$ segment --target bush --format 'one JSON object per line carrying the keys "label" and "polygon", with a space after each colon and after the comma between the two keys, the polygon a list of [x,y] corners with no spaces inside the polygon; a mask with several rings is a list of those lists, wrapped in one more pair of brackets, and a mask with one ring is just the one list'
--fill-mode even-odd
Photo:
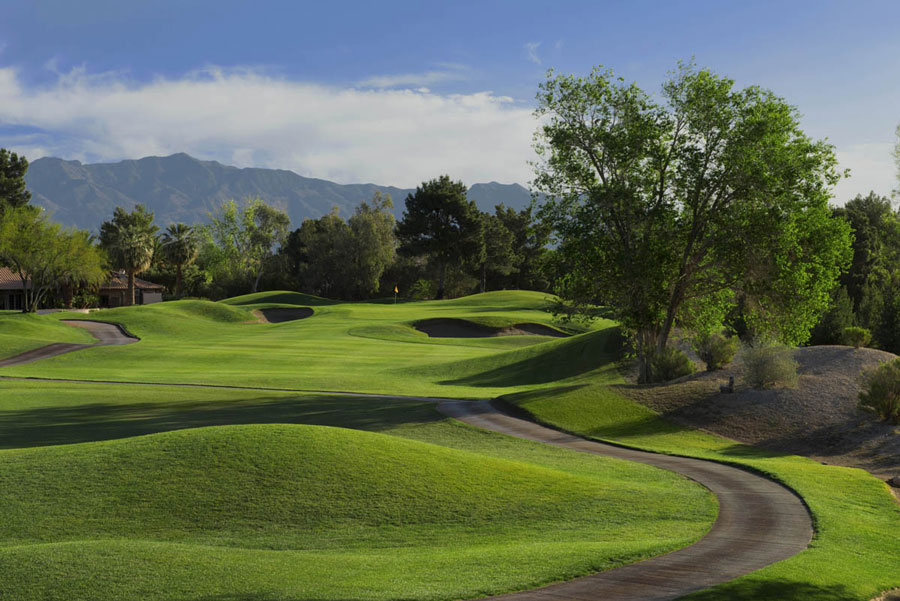
{"label": "bush", "polygon": [[426,300],[434,297],[434,292],[433,287],[430,281],[425,279],[419,279],[411,286],[409,293],[410,298],[417,300]]}
{"label": "bush", "polygon": [[798,380],[797,368],[798,364],[793,358],[790,350],[787,346],[772,344],[759,344],[755,346],[745,348],[742,354],[745,367],[744,377],[746,384],[752,388],[796,387]]}
{"label": "bush", "polygon": [[739,347],[739,340],[735,337],[729,338],[717,333],[699,335],[695,340],[694,346],[700,358],[706,363],[707,371],[714,371],[720,369],[732,361]]}
{"label": "bush", "polygon": [[653,352],[650,358],[650,362],[651,382],[662,382],[667,381],[687,375],[692,374],[695,370],[694,364],[685,353],[676,348],[668,347],[661,352]]}
{"label": "bush", "polygon": [[853,346],[856,348],[864,347],[869,344],[871,337],[871,332],[867,329],[860,327],[851,326],[851,327],[844,328],[842,336],[845,344]]}
{"label": "bush", "polygon": [[891,361],[882,362],[876,367],[866,372],[863,377],[862,389],[859,394],[859,404],[860,408],[873,412],[882,419],[894,423],[900,423],[900,357]]}

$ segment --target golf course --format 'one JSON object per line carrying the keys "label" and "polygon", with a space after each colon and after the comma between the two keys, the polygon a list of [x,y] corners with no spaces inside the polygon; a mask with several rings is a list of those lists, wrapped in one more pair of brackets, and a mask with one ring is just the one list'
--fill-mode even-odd
{"label": "golf course", "polygon": [[[0,591],[4,600],[146,599],[223,600],[473,599],[519,592],[510,599],[585,598],[588,592],[526,596],[539,587],[571,584],[608,599],[587,577],[624,583],[624,569],[647,575],[655,563],[698,552],[759,502],[749,492],[721,492],[700,473],[706,469],[753,482],[777,497],[771,524],[756,524],[759,541],[735,540],[701,559],[713,577],[707,585],[671,590],[658,582],[638,598],[868,600],[900,585],[900,507],[885,483],[864,471],[763,450],[674,423],[620,394],[624,353],[619,324],[602,318],[578,329],[552,321],[547,293],[503,291],[439,301],[340,302],[293,292],[264,292],[221,301],[185,300],[75,314],[0,314]],[[124,343],[104,343],[67,320],[94,320],[116,325]],[[36,359],[28,354],[57,343],[68,343],[67,352]],[[778,510],[794,517],[789,525],[777,522]]]}

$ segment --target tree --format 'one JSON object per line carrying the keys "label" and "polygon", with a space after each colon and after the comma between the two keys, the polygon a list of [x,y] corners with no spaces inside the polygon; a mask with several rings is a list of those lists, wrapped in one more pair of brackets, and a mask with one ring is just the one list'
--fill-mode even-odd
{"label": "tree", "polygon": [[111,263],[117,268],[124,270],[128,277],[128,291],[129,305],[135,304],[135,288],[134,281],[135,275],[144,271],[150,267],[156,246],[155,235],[159,228],[153,224],[154,214],[147,211],[143,205],[137,204],[132,212],[127,212],[121,207],[116,207],[112,220],[104,222],[100,228],[100,245],[108,252]]}
{"label": "tree", "polygon": [[348,220],[351,236],[351,258],[353,267],[351,293],[356,298],[366,298],[379,289],[380,280],[387,267],[393,263],[396,257],[397,241],[395,234],[395,219],[391,211],[393,204],[390,196],[376,192],[371,203],[363,202],[357,207],[353,216]]}
{"label": "tree", "polygon": [[165,260],[176,267],[176,278],[175,295],[181,298],[183,286],[183,267],[192,263],[196,260],[199,252],[199,242],[193,228],[183,223],[170,224],[162,237],[161,253],[165,258]]}
{"label": "tree", "polygon": [[26,205],[31,198],[31,193],[26,189],[25,176],[28,166],[28,162],[24,156],[20,157],[4,148],[0,148],[0,215],[8,208],[16,208]]}
{"label": "tree", "polygon": [[545,223],[534,220],[532,207],[528,207],[518,212],[501,204],[496,207],[495,215],[512,234],[513,238],[514,268],[509,275],[500,279],[504,288],[545,291],[550,288],[545,272],[549,252],[547,248],[551,230]]}
{"label": "tree", "polygon": [[7,264],[21,279],[24,298],[23,312],[35,312],[49,291],[73,282],[92,285],[101,283],[105,277],[102,254],[92,242],[90,235],[86,232],[73,229],[64,229],[57,224],[50,223],[40,209],[26,205],[17,207],[7,207],[0,222],[0,262]]}
{"label": "tree", "polygon": [[482,213],[484,236],[484,245],[485,249],[481,266],[481,292],[485,292],[487,288],[488,272],[499,279],[509,275],[517,270],[518,257],[513,247],[515,240],[513,233],[508,229],[499,215],[506,209],[502,204],[495,207],[496,214]]}
{"label": "tree", "polygon": [[348,273],[352,271],[352,230],[339,215],[335,206],[332,212],[316,220],[310,219],[304,220],[293,239],[296,246],[291,252],[297,259],[297,275],[303,291],[329,298],[338,298],[346,296],[352,286],[353,277]]}
{"label": "tree", "polygon": [[406,197],[406,209],[401,220],[397,225],[397,237],[400,243],[400,252],[408,256],[427,255],[437,264],[439,281],[436,296],[439,300],[444,296],[447,267],[466,263],[479,264],[484,251],[483,228],[479,212],[474,202],[468,200],[466,196],[467,188],[462,182],[454,182],[445,174],[438,178],[424,183]]}
{"label": "tree", "polygon": [[201,228],[201,234],[205,242],[200,251],[203,265],[213,274],[213,279],[232,291],[239,286],[250,284],[251,292],[256,292],[263,273],[279,246],[283,244],[287,237],[290,220],[285,211],[269,206],[259,198],[246,199],[242,209],[232,200],[223,204],[216,213],[209,213],[210,224]]}
{"label": "tree", "polygon": [[896,163],[898,186],[893,192],[895,197],[900,196],[900,125],[898,125],[895,131],[897,141],[894,148],[893,153],[894,158]]}
{"label": "tree", "polygon": [[710,331],[742,295],[747,319],[756,329],[766,329],[787,343],[802,343],[826,306],[836,279],[850,258],[850,229],[845,221],[831,217],[829,189],[839,178],[832,146],[811,140],[800,130],[797,111],[770,92],[754,87],[736,90],[732,80],[682,64],[663,86],[662,103],[598,67],[586,78],[550,74],[539,90],[537,115],[545,121],[537,136],[536,187],[549,198],[541,209],[541,218],[554,229],[559,253],[570,270],[559,284],[559,291],[582,303],[604,304],[613,309],[633,338],[641,365],[641,380],[653,381],[650,359],[664,352],[674,324],[698,331]]}

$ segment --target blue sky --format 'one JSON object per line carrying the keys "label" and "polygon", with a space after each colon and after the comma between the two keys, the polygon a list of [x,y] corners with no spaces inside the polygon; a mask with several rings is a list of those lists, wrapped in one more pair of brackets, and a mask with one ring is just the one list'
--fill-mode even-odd
{"label": "blue sky", "polygon": [[600,63],[653,92],[679,59],[691,59],[745,85],[760,84],[799,107],[807,133],[834,143],[843,166],[851,168],[854,177],[838,186],[836,201],[870,189],[887,194],[896,183],[890,153],[900,115],[900,6],[895,0],[825,1],[720,1],[512,2],[320,2],[62,1],[0,2],[0,146],[12,147],[32,158],[48,155],[87,161],[108,161],[181,151],[242,166],[278,167],[342,182],[364,181],[409,186],[445,171],[469,183],[491,180],[528,183],[531,135],[537,125],[531,115],[535,92],[547,69],[583,74]]}

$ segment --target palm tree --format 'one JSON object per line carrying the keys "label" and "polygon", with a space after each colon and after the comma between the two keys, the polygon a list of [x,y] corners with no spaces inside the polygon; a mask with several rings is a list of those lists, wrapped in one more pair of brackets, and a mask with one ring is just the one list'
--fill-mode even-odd
{"label": "palm tree", "polygon": [[191,264],[197,258],[199,250],[198,240],[192,227],[182,223],[176,223],[170,225],[162,237],[162,244],[161,248],[164,258],[170,263],[176,267],[176,296],[181,298],[183,282],[183,267]]}
{"label": "palm tree", "polygon": [[135,305],[135,287],[134,282],[135,274],[144,271],[150,267],[155,246],[154,236],[145,228],[132,224],[121,224],[114,227],[113,239],[110,248],[114,257],[114,262],[127,272],[128,278],[128,285],[130,305]]}

